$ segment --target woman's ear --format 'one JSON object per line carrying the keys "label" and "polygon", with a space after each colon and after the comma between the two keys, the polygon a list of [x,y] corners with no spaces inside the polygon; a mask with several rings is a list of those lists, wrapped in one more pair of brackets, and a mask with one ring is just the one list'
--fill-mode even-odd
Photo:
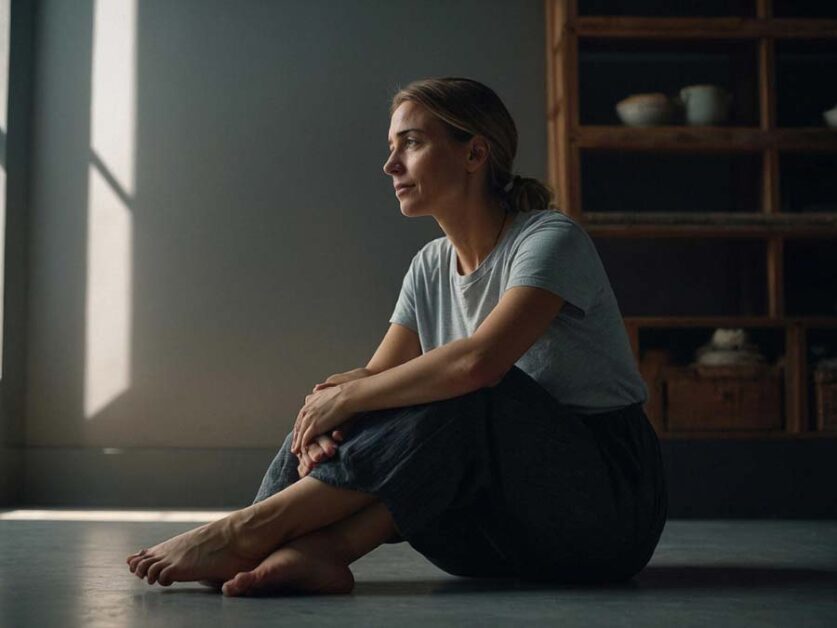
{"label": "woman's ear", "polygon": [[472,138],[468,156],[469,167],[470,165],[474,172],[487,160],[490,150],[490,148],[486,140],[478,136]]}

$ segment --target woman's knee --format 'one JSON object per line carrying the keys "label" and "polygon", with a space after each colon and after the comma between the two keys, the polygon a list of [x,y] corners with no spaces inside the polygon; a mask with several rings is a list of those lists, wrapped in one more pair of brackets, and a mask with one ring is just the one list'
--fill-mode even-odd
{"label": "woman's knee", "polygon": [[391,429],[401,435],[406,431],[412,432],[416,435],[434,433],[446,424],[455,424],[463,427],[469,424],[469,419],[482,420],[487,406],[487,389],[480,389],[464,395],[415,405],[365,412],[352,423],[346,435],[348,440],[361,432],[374,431],[381,431],[381,436],[388,436]]}
{"label": "woman's knee", "polygon": [[282,454],[296,458],[295,454],[291,453],[291,447],[293,443],[293,429],[286,436],[280,448],[279,454]]}

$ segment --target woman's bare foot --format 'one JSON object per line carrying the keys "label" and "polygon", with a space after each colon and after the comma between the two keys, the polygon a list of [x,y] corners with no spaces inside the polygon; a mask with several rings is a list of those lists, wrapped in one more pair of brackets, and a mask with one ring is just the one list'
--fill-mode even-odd
{"label": "woman's bare foot", "polygon": [[293,540],[271,554],[254,569],[243,571],[223,584],[222,592],[228,596],[237,596],[253,594],[290,593],[346,594],[351,592],[354,587],[354,578],[345,559],[341,555],[336,537],[324,528]]}
{"label": "woman's bare foot", "polygon": [[181,534],[140,553],[129,556],[126,561],[131,571],[141,579],[147,577],[149,585],[157,582],[163,586],[168,586],[176,581],[187,581],[202,580],[222,583],[241,571],[255,568],[273,548],[256,535],[242,533],[242,528],[252,513],[245,509]]}
{"label": "woman's bare foot", "polygon": [[239,573],[251,571],[275,550],[290,540],[347,518],[377,501],[374,496],[362,492],[332,487],[314,478],[303,478],[274,495],[221,519],[184,533],[126,559],[131,571],[141,578],[147,577],[149,584],[159,583],[165,587],[176,581],[229,580]]}

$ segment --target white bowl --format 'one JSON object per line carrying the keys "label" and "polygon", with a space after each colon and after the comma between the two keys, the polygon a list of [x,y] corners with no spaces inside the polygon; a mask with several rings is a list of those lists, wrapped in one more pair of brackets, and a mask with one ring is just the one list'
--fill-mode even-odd
{"label": "white bowl", "polygon": [[629,126],[638,127],[656,126],[664,124],[669,121],[672,113],[672,105],[666,96],[660,93],[652,94],[636,94],[621,101],[615,106],[617,114],[623,123]]}
{"label": "white bowl", "polygon": [[835,107],[822,113],[827,125],[833,128],[837,128],[837,107]]}

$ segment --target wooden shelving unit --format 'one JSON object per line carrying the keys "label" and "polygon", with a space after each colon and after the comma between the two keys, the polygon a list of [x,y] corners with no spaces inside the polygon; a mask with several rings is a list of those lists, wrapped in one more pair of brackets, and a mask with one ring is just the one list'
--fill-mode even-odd
{"label": "wooden shelving unit", "polygon": [[[641,361],[646,350],[667,342],[693,344],[701,329],[709,336],[715,327],[744,328],[762,335],[784,373],[782,429],[746,430],[725,429],[678,431],[668,429],[664,407],[658,398],[645,409],[663,438],[836,438],[837,431],[817,432],[811,411],[813,395],[810,368],[814,351],[837,350],[837,192],[827,179],[837,179],[837,129],[830,129],[785,94],[806,79],[805,69],[823,64],[820,82],[810,80],[810,92],[793,94],[797,99],[831,98],[836,92],[828,85],[837,70],[837,9],[831,17],[793,15],[792,5],[776,0],[730,3],[741,15],[676,17],[632,15],[579,15],[578,0],[545,0],[547,38],[548,172],[562,211],[582,223],[595,240],[609,272],[627,264],[608,263],[608,250],[629,260],[659,246],[661,258],[650,257],[647,266],[674,281],[692,282],[701,260],[726,255],[740,265],[740,291],[749,295],[737,302],[731,292],[718,301],[718,315],[680,312],[673,293],[671,312],[643,311],[616,290],[637,361]],[[689,72],[681,86],[706,81],[727,86],[739,104],[727,125],[707,127],[678,125],[643,128],[624,127],[615,115],[615,90],[635,79],[637,88],[620,96],[649,91],[671,92],[680,66]],[[600,193],[624,167],[636,173],[623,205]],[[705,180],[729,191],[724,203],[702,202],[705,184],[689,180],[704,170],[711,174]],[[792,182],[793,172],[822,172],[825,207],[804,181]],[[682,243],[684,260],[695,254],[695,263],[678,279],[678,243]],[[659,191],[672,175],[670,199]],[[761,279],[753,282],[751,267],[758,266]],[[658,263],[667,253],[677,264]],[[814,281],[803,295],[796,287]],[[717,80],[694,80],[695,76],[718,76]],[[654,283],[658,277],[644,275],[641,281]],[[837,105],[835,96],[823,108]],[[650,88],[657,74],[660,86]],[[686,189],[678,196],[678,181]]]}

